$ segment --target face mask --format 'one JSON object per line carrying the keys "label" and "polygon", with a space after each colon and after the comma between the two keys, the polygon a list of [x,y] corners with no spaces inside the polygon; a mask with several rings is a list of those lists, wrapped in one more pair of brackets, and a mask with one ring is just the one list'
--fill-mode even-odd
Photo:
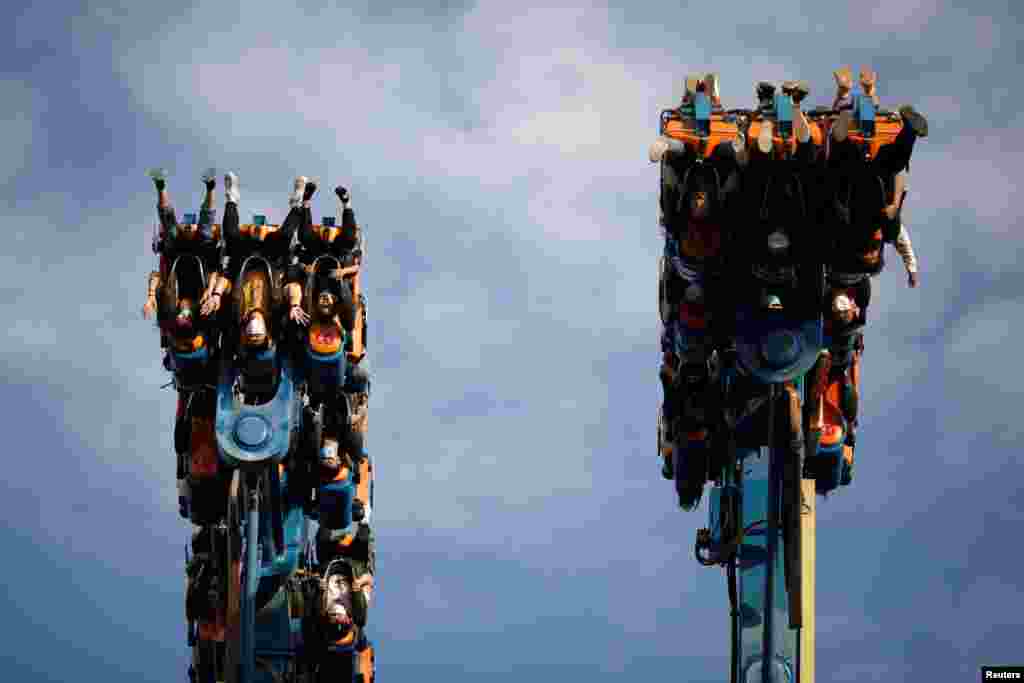
{"label": "face mask", "polygon": [[244,332],[247,336],[254,337],[261,336],[265,336],[267,332],[265,324],[262,316],[254,315],[249,319]]}

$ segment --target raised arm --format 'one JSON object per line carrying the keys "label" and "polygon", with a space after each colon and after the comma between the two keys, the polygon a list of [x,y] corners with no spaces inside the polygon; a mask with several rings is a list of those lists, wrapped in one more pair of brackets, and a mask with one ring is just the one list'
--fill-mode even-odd
{"label": "raised arm", "polygon": [[902,259],[906,270],[908,274],[908,285],[913,288],[917,286],[918,282],[918,266],[909,233],[901,222],[900,230],[895,243],[896,250],[900,255]]}

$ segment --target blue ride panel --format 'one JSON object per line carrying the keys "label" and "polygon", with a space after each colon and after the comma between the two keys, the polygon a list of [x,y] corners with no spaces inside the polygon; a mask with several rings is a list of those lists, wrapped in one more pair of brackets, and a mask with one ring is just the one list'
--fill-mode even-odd
{"label": "blue ride panel", "polygon": [[285,353],[280,355],[280,375],[275,396],[267,403],[260,405],[250,405],[243,403],[240,396],[234,392],[239,370],[225,363],[218,387],[216,425],[217,446],[222,463],[229,468],[240,468],[247,471],[266,466],[269,462],[280,463],[290,450],[293,434],[299,423],[299,404],[295,396],[293,371]]}
{"label": "blue ride panel", "polygon": [[742,522],[745,532],[738,553],[738,584],[740,624],[739,672],[742,683],[763,683],[763,644],[768,636],[766,632],[767,592],[770,588],[774,592],[771,639],[774,645],[770,667],[772,683],[795,683],[798,632],[788,629],[788,603],[784,577],[784,559],[782,529],[778,529],[778,549],[775,560],[774,586],[767,587],[768,527],[769,452],[767,448],[740,448],[737,454],[742,463],[743,476]]}
{"label": "blue ride panel", "polygon": [[873,99],[863,94],[858,94],[853,97],[854,101],[854,113],[857,124],[866,139],[874,137],[876,120],[876,111]]}
{"label": "blue ride panel", "polygon": [[776,92],[774,102],[775,115],[776,119],[775,126],[779,135],[784,138],[788,138],[792,136],[793,127],[792,108],[792,100],[790,96]]}
{"label": "blue ride panel", "polygon": [[782,383],[795,380],[806,374],[814,364],[822,347],[822,322],[820,318],[805,320],[794,319],[783,312],[754,311],[748,308],[739,310],[737,314],[737,338],[736,342],[738,358],[743,367],[764,384]]}
{"label": "blue ride panel", "polygon": [[704,92],[696,92],[694,99],[694,116],[696,125],[695,128],[698,134],[705,137],[710,135],[711,117],[712,107],[710,99]]}

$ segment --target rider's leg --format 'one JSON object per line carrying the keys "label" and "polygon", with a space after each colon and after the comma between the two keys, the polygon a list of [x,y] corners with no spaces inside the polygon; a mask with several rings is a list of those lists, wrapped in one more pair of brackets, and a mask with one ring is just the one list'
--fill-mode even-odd
{"label": "rider's leg", "polygon": [[301,207],[301,202],[302,204],[306,184],[308,179],[304,176],[297,176],[294,182],[293,189],[289,196],[289,204],[290,208],[294,208]]}
{"label": "rider's leg", "polygon": [[874,162],[881,174],[888,175],[894,175],[908,168],[916,139],[920,137],[927,137],[928,127],[926,118],[912,107],[908,105],[900,108],[900,114],[903,121],[903,126],[894,141],[880,148],[875,158]]}
{"label": "rider's leg", "polygon": [[340,223],[343,235],[352,242],[354,247],[359,241],[359,230],[351,203],[351,196],[348,190],[342,186],[335,187],[335,194],[338,200],[338,213],[337,218]]}
{"label": "rider's leg", "polygon": [[663,157],[662,174],[661,203],[662,213],[666,230],[670,235],[677,236],[681,233],[686,217],[686,208],[683,204],[683,198],[685,194],[684,182],[688,169],[692,166],[695,156],[689,149],[684,146],[680,149],[672,148],[666,151]]}
{"label": "rider's leg", "polygon": [[304,232],[311,230],[312,223],[311,200],[316,191],[317,187],[315,182],[308,180],[303,176],[296,178],[293,192],[290,196],[289,203],[291,208],[279,232],[279,239],[282,244],[290,244],[293,235],[302,228]]}
{"label": "rider's leg", "polygon": [[158,194],[158,214],[161,224],[162,232],[162,236],[169,236],[172,230],[176,227],[177,223],[176,213],[170,201],[169,195],[166,189],[166,179],[162,171],[152,173],[152,178]]}
{"label": "rider's leg", "polygon": [[208,172],[201,177],[206,189],[203,201],[200,208],[199,225],[200,236],[205,240],[212,240],[213,235],[212,226],[216,219],[216,209],[214,205],[215,198],[216,178],[212,172]]}

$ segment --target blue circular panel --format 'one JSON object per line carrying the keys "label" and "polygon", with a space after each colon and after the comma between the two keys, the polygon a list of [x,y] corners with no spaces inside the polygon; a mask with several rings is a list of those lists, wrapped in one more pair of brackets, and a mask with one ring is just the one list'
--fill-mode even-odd
{"label": "blue circular panel", "polygon": [[799,337],[791,332],[787,331],[781,331],[767,337],[761,344],[761,353],[766,363],[777,368],[782,367],[793,362],[799,355],[801,347]]}
{"label": "blue circular panel", "polygon": [[257,448],[263,445],[268,441],[270,434],[270,429],[265,419],[256,415],[249,415],[239,419],[235,428],[235,439],[242,447],[249,448]]}

